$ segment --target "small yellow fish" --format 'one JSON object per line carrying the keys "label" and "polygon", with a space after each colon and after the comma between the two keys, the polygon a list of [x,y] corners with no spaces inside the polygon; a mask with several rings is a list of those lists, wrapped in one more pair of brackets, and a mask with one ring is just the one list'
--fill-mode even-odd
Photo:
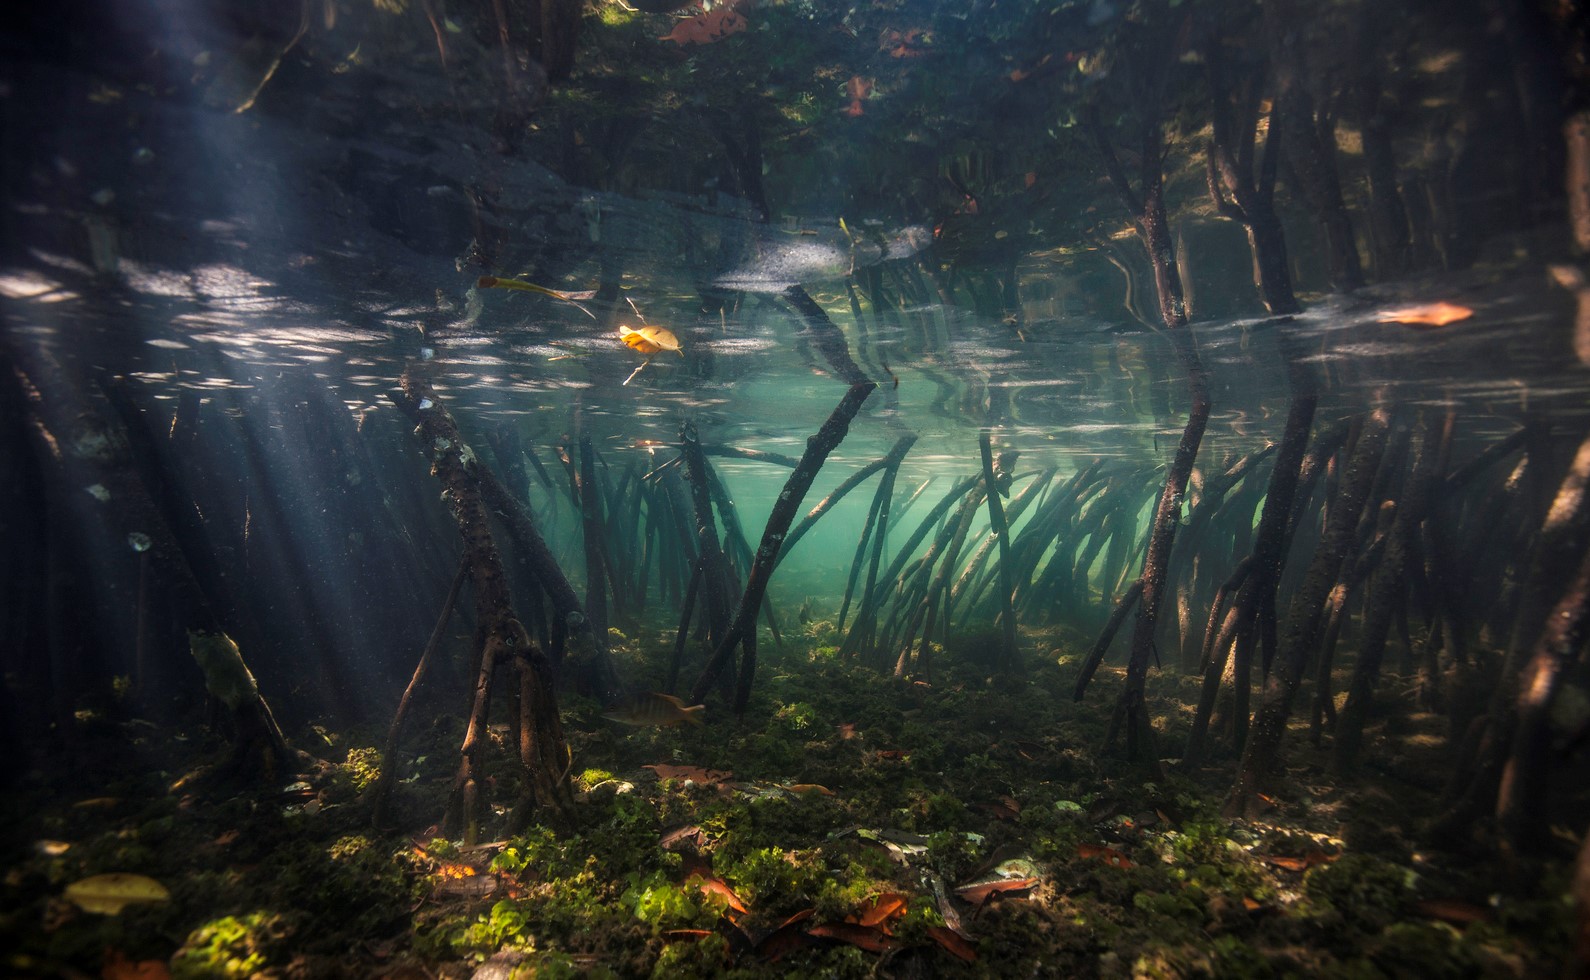
{"label": "small yellow fish", "polygon": [[698,726],[704,725],[705,705],[685,706],[679,698],[665,694],[648,692],[640,695],[627,704],[603,713],[603,718],[623,724],[640,727],[664,727],[687,723]]}

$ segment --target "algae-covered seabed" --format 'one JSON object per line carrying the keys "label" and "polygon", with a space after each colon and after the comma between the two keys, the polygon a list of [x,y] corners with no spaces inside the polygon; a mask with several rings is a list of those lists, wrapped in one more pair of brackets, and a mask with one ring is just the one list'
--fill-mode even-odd
{"label": "algae-covered seabed", "polygon": [[[817,620],[771,655],[744,721],[715,716],[706,727],[627,729],[601,719],[599,706],[575,698],[562,709],[582,791],[568,830],[549,827],[467,848],[433,835],[461,736],[457,718],[440,716],[402,757],[395,829],[375,833],[358,798],[376,775],[376,733],[323,731],[311,736],[330,763],[279,796],[173,786],[213,748],[201,732],[162,731],[128,718],[100,717],[85,726],[92,771],[35,775],[5,802],[7,826],[37,838],[32,855],[8,861],[0,935],[11,971],[77,976],[186,976],[348,977],[653,976],[1525,976],[1558,969],[1571,925],[1566,864],[1500,864],[1492,855],[1424,850],[1414,833],[1436,807],[1447,733],[1439,718],[1400,709],[1382,721],[1375,770],[1350,783],[1330,778],[1301,731],[1273,807],[1256,821],[1224,820],[1218,812],[1230,765],[1145,779],[1099,753],[1110,698],[1071,703],[1077,651],[1058,634],[1027,634],[1032,683],[992,690],[979,653],[998,641],[992,634],[952,638],[934,683],[903,684],[834,659],[832,625]],[[59,897],[63,884],[105,867],[151,875],[170,889],[169,902],[129,906],[116,917],[80,912]],[[623,666],[645,676],[666,633],[648,631],[615,646]],[[1149,697],[1159,727],[1192,692],[1167,679]],[[516,776],[498,732],[488,780],[500,802]],[[1004,875],[1029,886],[967,901],[955,889]],[[966,941],[946,935],[945,918],[958,916]]]}

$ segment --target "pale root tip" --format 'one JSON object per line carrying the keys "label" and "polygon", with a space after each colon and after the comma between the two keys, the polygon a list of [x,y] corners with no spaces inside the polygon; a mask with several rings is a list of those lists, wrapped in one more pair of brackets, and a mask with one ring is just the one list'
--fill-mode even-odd
{"label": "pale root tip", "polygon": [[703,716],[706,710],[705,704],[688,707],[684,709],[684,719],[691,724],[698,726],[704,725],[704,721]]}

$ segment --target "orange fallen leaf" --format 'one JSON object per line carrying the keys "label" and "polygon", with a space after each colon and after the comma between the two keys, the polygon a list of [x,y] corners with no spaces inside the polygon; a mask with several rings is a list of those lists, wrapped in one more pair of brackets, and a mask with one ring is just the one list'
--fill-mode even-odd
{"label": "orange fallen leaf", "polygon": [[739,13],[737,6],[724,5],[679,22],[668,35],[662,36],[659,40],[672,41],[680,45],[715,43],[735,33],[745,30],[748,24],[744,16]]}
{"label": "orange fallen leaf", "polygon": [[982,904],[995,894],[1003,895],[1008,892],[1029,891],[1038,884],[1039,878],[1009,878],[973,884],[956,889],[955,895],[972,904]]}
{"label": "orange fallen leaf", "polygon": [[904,914],[907,906],[907,896],[897,893],[886,893],[876,897],[871,908],[860,915],[858,924],[868,927],[883,928],[886,933],[885,923]]}
{"label": "orange fallen leaf", "polygon": [[1379,322],[1415,326],[1438,327],[1465,320],[1473,316],[1474,312],[1471,308],[1443,301],[1434,303],[1417,305],[1382,311],[1378,316]]}
{"label": "orange fallen leaf", "polygon": [[1242,900],[1243,909],[1252,913],[1264,907],[1262,903],[1250,897],[1244,896]]}
{"label": "orange fallen leaf", "polygon": [[953,930],[943,926],[932,926],[927,929],[928,936],[943,949],[952,955],[966,962],[972,962],[976,960],[976,953],[975,949],[968,940]]}
{"label": "orange fallen leaf", "polygon": [[450,862],[442,862],[433,873],[438,877],[444,879],[459,879],[476,876],[478,872],[476,868],[466,864]]}
{"label": "orange fallen leaf", "polygon": [[887,750],[878,750],[877,757],[883,760],[900,760],[904,758],[905,754],[903,750],[893,749]]}
{"label": "orange fallen leaf", "polygon": [[814,794],[831,797],[836,796],[835,792],[819,784],[808,784],[800,783],[781,786],[786,791],[800,795]]}
{"label": "orange fallen leaf", "polygon": [[807,930],[808,935],[842,942],[870,952],[886,952],[897,947],[899,943],[878,929],[852,923],[839,922],[820,924]]}
{"label": "orange fallen leaf", "polygon": [[1315,850],[1300,856],[1270,855],[1260,856],[1264,862],[1287,871],[1302,872],[1316,865],[1330,863],[1334,861],[1337,857]]}
{"label": "orange fallen leaf", "polygon": [[725,899],[729,908],[734,911],[743,914],[749,911],[726,882],[719,878],[702,876],[699,882],[699,889],[703,895],[719,895]]}
{"label": "orange fallen leaf", "polygon": [[711,930],[704,929],[674,929],[663,932],[664,941],[679,941],[683,940],[696,941],[716,934]]}
{"label": "orange fallen leaf", "polygon": [[860,116],[864,113],[863,101],[869,97],[874,87],[873,81],[857,75],[850,78],[846,85],[846,92],[850,102],[845,114],[852,117]]}
{"label": "orange fallen leaf", "polygon": [[1132,863],[1126,855],[1116,849],[1101,845],[1087,844],[1079,844],[1077,850],[1078,856],[1085,859],[1097,859],[1112,867],[1121,868],[1131,867]]}
{"label": "orange fallen leaf", "polygon": [[837,726],[838,733],[841,740],[850,740],[858,737],[857,729],[856,723],[844,723]]}

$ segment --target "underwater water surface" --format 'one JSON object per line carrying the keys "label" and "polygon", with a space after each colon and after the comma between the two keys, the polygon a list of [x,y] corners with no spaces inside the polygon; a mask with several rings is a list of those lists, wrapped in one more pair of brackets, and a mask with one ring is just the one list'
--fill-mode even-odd
{"label": "underwater water surface", "polygon": [[1590,608],[1590,31],[1574,4],[1228,0],[737,1],[87,0],[0,14],[0,554],[0,781],[0,973],[39,977],[990,976],[1590,976],[1590,678],[1583,639]]}

